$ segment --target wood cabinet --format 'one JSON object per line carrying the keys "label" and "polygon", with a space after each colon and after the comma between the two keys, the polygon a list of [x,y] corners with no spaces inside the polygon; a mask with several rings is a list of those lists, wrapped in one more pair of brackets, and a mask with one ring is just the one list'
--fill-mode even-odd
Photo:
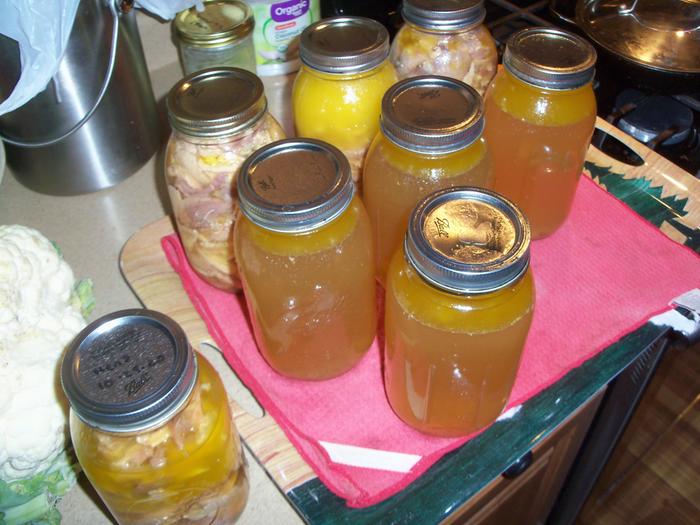
{"label": "wood cabinet", "polygon": [[502,475],[495,479],[444,521],[445,525],[465,524],[470,525],[501,525],[513,523],[520,525],[544,524],[599,405],[603,394],[603,389],[574,412],[549,435],[535,446],[524,459],[527,466],[520,473],[510,476]]}

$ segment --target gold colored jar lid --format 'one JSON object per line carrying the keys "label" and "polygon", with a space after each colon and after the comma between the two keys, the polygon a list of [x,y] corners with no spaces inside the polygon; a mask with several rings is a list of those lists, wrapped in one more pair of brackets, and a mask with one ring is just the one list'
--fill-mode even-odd
{"label": "gold colored jar lid", "polygon": [[592,81],[595,73],[596,52],[592,45],[582,38],[572,33],[558,29],[534,27],[520,30],[508,39],[503,57],[503,64],[506,69],[522,81],[540,87],[557,90],[575,89]]}
{"label": "gold colored jar lid", "polygon": [[254,20],[251,9],[245,2],[237,0],[212,0],[204,3],[204,9],[200,13],[195,6],[179,13],[174,20],[175,32],[181,41],[194,45],[214,47],[227,44],[245,37],[251,33],[254,27]]}
{"label": "gold colored jar lid", "polygon": [[403,148],[420,153],[445,154],[467,147],[482,135],[484,127],[483,106],[481,97],[475,89],[463,82],[451,78],[436,76],[419,76],[406,79],[396,83],[383,96],[380,126],[382,131],[388,139]]}
{"label": "gold colored jar lid", "polygon": [[342,213],[350,203],[355,192],[349,163],[342,152],[328,143],[316,139],[298,138],[276,141],[257,150],[242,165],[238,176],[237,189],[242,213],[251,221],[261,227],[273,231],[295,233],[316,229],[332,221]]}
{"label": "gold colored jar lid", "polygon": [[527,220],[515,205],[495,192],[473,187],[455,187],[437,191],[421,200],[411,215],[404,245],[407,260],[426,281],[439,288],[457,294],[466,295],[487,293],[499,290],[518,280],[528,268],[530,259],[530,230]]}
{"label": "gold colored jar lid", "polygon": [[77,335],[68,348],[61,365],[61,381],[63,389],[75,413],[88,425],[111,432],[122,433],[141,431],[159,426],[177,413],[189,397],[197,379],[197,364],[196,357],[181,327],[170,318],[159,312],[143,309],[130,309],[110,313],[89,324]]}
{"label": "gold colored jar lid", "polygon": [[300,59],[307,66],[313,69],[327,73],[344,74],[358,73],[370,70],[380,65],[389,56],[390,50],[389,32],[381,23],[371,19],[362,17],[332,17],[317,22],[306,27],[300,37]]}
{"label": "gold colored jar lid", "polygon": [[419,27],[436,31],[444,31],[465,30],[477,26],[484,21],[486,13],[483,0],[404,0],[402,7],[402,16],[406,21]]}
{"label": "gold colored jar lid", "polygon": [[166,100],[169,122],[174,129],[188,135],[198,137],[223,137],[233,135],[253,125],[267,111],[267,103],[262,82],[254,73],[238,68],[218,67],[198,71],[182,79],[171,88]]}

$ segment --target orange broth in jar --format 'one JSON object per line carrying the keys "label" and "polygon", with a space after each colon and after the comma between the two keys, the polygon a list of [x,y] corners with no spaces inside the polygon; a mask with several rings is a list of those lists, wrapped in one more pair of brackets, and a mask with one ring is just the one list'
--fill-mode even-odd
{"label": "orange broth in jar", "polygon": [[355,195],[348,162],[339,150],[326,143],[311,139],[297,139],[278,142],[255,153],[242,168],[239,189],[243,214],[234,231],[234,245],[241,272],[244,292],[259,350],[270,366],[280,374],[297,379],[320,380],[335,377],[351,369],[365,354],[374,339],[377,321],[373,255],[369,220],[361,200]]}
{"label": "orange broth in jar", "polygon": [[492,149],[495,181],[494,189],[516,203],[529,218],[533,239],[546,237],[558,229],[564,222],[570,210],[594,129],[596,117],[596,102],[591,83],[594,74],[595,52],[592,46],[574,35],[555,29],[530,28],[519,32],[509,39],[503,61],[504,67],[495,77],[485,96],[486,136]]}
{"label": "orange broth in jar", "polygon": [[400,81],[387,91],[382,102],[381,129],[368,151],[363,171],[363,199],[372,224],[378,280],[383,284],[392,256],[403,239],[410,214],[417,202],[429,193],[442,188],[464,185],[488,188],[492,186],[491,157],[482,134],[484,124],[481,98],[475,89],[459,81],[444,77],[422,76]]}
{"label": "orange broth in jar", "polygon": [[424,433],[442,436],[463,436],[478,430],[493,422],[505,407],[514,382],[534,309],[534,284],[529,264],[529,234],[526,222],[520,212],[496,194],[473,188],[456,188],[438,191],[420,202],[412,216],[404,247],[395,252],[388,274],[386,291],[384,377],[386,393],[394,412],[407,424]]}

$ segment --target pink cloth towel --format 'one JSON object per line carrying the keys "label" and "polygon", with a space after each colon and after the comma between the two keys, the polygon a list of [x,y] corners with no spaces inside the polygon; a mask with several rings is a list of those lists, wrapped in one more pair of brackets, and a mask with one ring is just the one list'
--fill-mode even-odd
{"label": "pink cloth towel", "polygon": [[[508,407],[519,405],[656,314],[668,309],[669,300],[700,285],[700,258],[689,249],[676,243],[583,175],[570,217],[556,234],[532,244],[531,252],[537,299],[534,318]],[[285,379],[270,369],[258,351],[249,325],[244,298],[215,289],[202,281],[190,268],[176,234],[162,239],[162,246],[171,265],[180,276],[185,289],[228,362],[330,490],[346,500],[349,506],[362,507],[374,504],[400,491],[446,453],[472,438],[445,439],[426,436],[405,425],[393,413],[385,397],[380,369],[380,348],[376,341],[361,362],[344,376],[323,382],[308,382]],[[407,473],[335,463],[320,441],[415,455],[421,457]]]}

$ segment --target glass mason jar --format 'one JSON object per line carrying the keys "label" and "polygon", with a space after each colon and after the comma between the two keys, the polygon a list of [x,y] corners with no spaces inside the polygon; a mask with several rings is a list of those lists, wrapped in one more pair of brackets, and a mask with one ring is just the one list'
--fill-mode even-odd
{"label": "glass mason jar", "polygon": [[348,162],[339,150],[329,144],[312,139],[288,139],[262,148],[250,157],[241,169],[238,185],[242,215],[234,230],[234,242],[246,299],[257,343],[262,355],[274,370],[283,375],[297,379],[320,380],[338,376],[349,370],[364,356],[375,336],[377,319],[373,255],[369,220],[361,200],[356,196]]}
{"label": "glass mason jar", "polygon": [[172,132],[167,146],[165,162],[165,174],[168,191],[179,236],[190,264],[200,277],[212,285],[227,291],[238,291],[240,286],[231,238],[234,224],[239,214],[236,187],[236,178],[241,164],[254,151],[263,145],[285,137],[280,124],[268,112],[262,82],[255,74],[236,68],[215,68],[201,71],[182,79],[171,89],[166,101]]}
{"label": "glass mason jar", "polygon": [[231,524],[241,513],[247,500],[248,486],[244,456],[223,384],[212,366],[191,348],[182,329],[169,317],[155,311],[134,309],[115,312],[96,320],[79,333],[68,349],[61,367],[62,386],[70,403],[70,429],[73,446],[82,469],[116,520],[123,525],[149,525],[171,523]]}
{"label": "glass mason jar", "polygon": [[238,0],[209,0],[203,3],[204,10],[200,11],[195,7],[179,12],[173,23],[183,69],[186,75],[211,67],[238,67],[256,73],[255,52],[252,35],[254,26],[252,10],[245,2]]}
{"label": "glass mason jar", "polygon": [[484,0],[403,0],[402,15],[405,23],[399,30],[392,44],[390,57],[400,79],[428,74],[446,76],[460,80],[473,87],[482,95],[497,71],[498,55],[495,43],[489,31],[483,24],[485,13]]}
{"label": "glass mason jar", "polygon": [[397,79],[394,68],[388,60],[389,48],[389,37],[387,29],[376,21],[361,17],[335,17],[320,21],[307,27],[302,33],[300,43],[300,58],[303,64],[293,84],[292,101],[293,116],[297,135],[323,140],[339,148],[345,155],[350,163],[354,182],[359,182],[365,153],[378,130],[382,98],[385,92]]}
{"label": "glass mason jar", "polygon": [[577,36],[557,29],[529,28],[518,32],[507,41],[502,67],[485,95],[486,136],[493,155],[495,190],[516,203],[529,219],[533,239],[547,237],[562,225],[569,213],[595,125],[596,115],[596,101],[592,86],[596,53],[590,44]]}
{"label": "glass mason jar", "polygon": [[438,189],[462,185],[489,188],[492,184],[490,152],[482,135],[484,124],[481,96],[471,87],[451,78],[423,76],[406,79],[397,83],[388,90],[383,99],[380,130],[368,151],[363,171],[363,199],[373,227],[377,275],[383,285],[392,256],[403,240],[411,211],[421,198]]}
{"label": "glass mason jar", "polygon": [[477,188],[460,187],[440,190],[423,199],[412,213],[404,247],[397,250],[388,272],[386,289],[384,376],[386,393],[393,410],[404,422],[422,432],[442,436],[463,436],[486,426],[497,418],[505,406],[513,385],[534,309],[534,286],[529,264],[530,235],[526,219],[516,207],[495,193]]}

